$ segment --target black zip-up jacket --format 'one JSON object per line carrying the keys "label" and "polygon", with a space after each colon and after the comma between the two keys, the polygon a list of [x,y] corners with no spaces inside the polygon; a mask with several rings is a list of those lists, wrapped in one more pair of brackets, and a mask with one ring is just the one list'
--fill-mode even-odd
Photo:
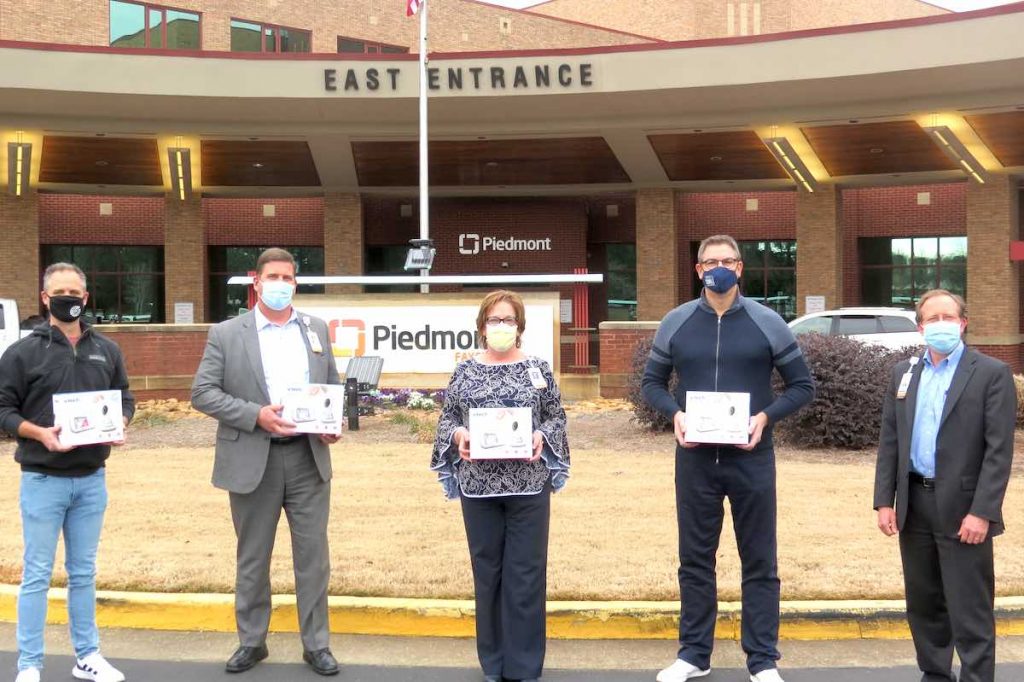
{"label": "black zip-up jacket", "polygon": [[[130,392],[123,357],[119,348],[113,341],[82,323],[82,334],[76,346],[72,346],[64,334],[47,322],[36,328],[31,335],[10,346],[0,359],[0,428],[16,436],[20,424],[27,420],[39,426],[50,427],[54,425],[52,398],[57,393],[109,390],[121,390],[123,415],[130,420],[134,413],[134,399]],[[89,475],[103,466],[110,453],[111,445],[79,446],[67,452],[51,452],[39,441],[19,437],[15,458],[24,471],[68,477]]]}

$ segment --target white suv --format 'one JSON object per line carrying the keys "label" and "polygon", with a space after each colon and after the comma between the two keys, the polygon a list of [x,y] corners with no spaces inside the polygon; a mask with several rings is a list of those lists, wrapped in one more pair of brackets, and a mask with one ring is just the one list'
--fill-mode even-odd
{"label": "white suv", "polygon": [[850,307],[807,314],[788,323],[795,336],[808,333],[845,336],[866,343],[880,345],[893,349],[897,349],[908,346],[924,346],[923,336],[917,328],[915,311],[897,308],[875,307]]}

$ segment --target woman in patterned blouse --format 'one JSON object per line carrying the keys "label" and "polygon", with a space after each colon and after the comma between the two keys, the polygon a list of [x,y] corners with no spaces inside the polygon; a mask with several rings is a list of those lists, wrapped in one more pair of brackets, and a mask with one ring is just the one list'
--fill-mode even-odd
{"label": "woman in patterned blouse", "polygon": [[[565,486],[570,463],[565,414],[549,363],[520,351],[526,316],[523,301],[517,293],[501,290],[485,296],[475,322],[485,352],[459,364],[452,375],[438,425],[431,466],[437,473],[446,497],[461,500],[474,577],[478,655],[486,682],[517,680],[532,682],[542,675],[546,640],[545,603],[550,494]],[[469,442],[478,435],[468,431],[470,408],[528,407],[532,409],[532,457],[528,459],[471,459]]]}

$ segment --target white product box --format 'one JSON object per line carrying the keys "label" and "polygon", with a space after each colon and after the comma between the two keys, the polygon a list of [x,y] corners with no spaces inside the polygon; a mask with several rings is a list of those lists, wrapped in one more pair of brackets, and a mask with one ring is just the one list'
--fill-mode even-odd
{"label": "white product box", "polygon": [[342,420],[344,412],[344,386],[334,384],[309,384],[300,386],[292,386],[287,388],[283,397],[283,418],[296,423],[295,431],[299,433],[328,434],[339,435],[342,431]]}
{"label": "white product box", "polygon": [[532,409],[528,407],[519,408],[471,408],[469,412],[470,454],[472,459],[530,459],[533,455],[533,446]]}
{"label": "white product box", "polygon": [[749,442],[750,394],[745,393],[687,391],[686,396],[685,427],[685,439],[689,442],[711,444],[739,444],[744,445]]}
{"label": "white product box", "polygon": [[55,394],[52,399],[55,425],[61,426],[59,437],[61,444],[67,446],[91,445],[123,441],[125,436],[122,409],[122,395],[120,390],[101,391]]}

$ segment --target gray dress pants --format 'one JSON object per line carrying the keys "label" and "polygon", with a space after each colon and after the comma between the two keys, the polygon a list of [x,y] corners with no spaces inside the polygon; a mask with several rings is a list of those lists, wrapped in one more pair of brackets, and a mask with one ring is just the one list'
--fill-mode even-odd
{"label": "gray dress pants", "polygon": [[328,607],[329,555],[327,529],[330,507],[330,483],[319,476],[307,438],[285,445],[271,444],[265,475],[256,489],[248,494],[230,493],[230,504],[237,540],[236,593],[235,601],[237,627],[241,646],[263,646],[267,635],[271,612],[271,590],[269,572],[276,532],[282,509],[287,516],[291,536],[296,597],[301,638],[305,650],[314,651],[329,646]]}

